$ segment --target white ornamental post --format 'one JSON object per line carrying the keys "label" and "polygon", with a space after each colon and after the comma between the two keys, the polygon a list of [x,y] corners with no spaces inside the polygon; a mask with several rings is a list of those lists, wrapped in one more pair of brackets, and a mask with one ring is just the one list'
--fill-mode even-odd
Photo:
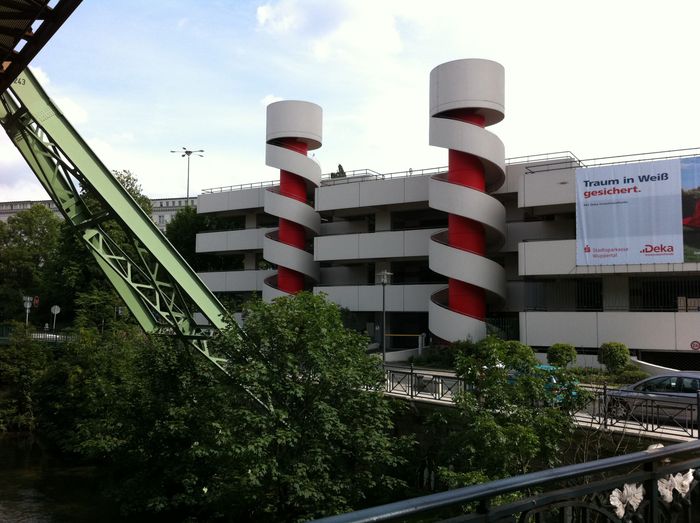
{"label": "white ornamental post", "polygon": [[55,305],[51,307],[50,311],[53,315],[53,326],[52,330],[55,331],[56,322],[56,318],[59,313],[61,312],[61,308],[57,305]]}
{"label": "white ornamental post", "polygon": [[29,296],[25,296],[23,297],[24,307],[26,312],[25,317],[25,327],[27,327],[28,326],[28,322],[29,312],[33,304],[33,297]]}

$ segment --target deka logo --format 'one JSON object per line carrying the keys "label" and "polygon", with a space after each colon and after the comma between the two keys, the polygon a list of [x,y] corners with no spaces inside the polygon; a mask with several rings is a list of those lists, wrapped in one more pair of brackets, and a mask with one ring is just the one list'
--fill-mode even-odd
{"label": "deka logo", "polygon": [[657,245],[646,244],[640,251],[640,253],[648,254],[649,253],[653,253],[670,254],[674,253],[674,247],[671,245],[665,245],[661,244]]}

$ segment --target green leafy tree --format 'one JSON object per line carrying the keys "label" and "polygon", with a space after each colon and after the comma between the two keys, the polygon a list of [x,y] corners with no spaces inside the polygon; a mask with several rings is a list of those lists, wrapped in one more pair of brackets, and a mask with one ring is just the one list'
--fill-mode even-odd
{"label": "green leafy tree", "polygon": [[538,367],[532,348],[515,341],[506,341],[490,337],[477,343],[461,342],[456,360],[457,372],[465,381],[467,390],[457,399],[457,409],[438,413],[428,419],[427,426],[434,434],[433,455],[430,459],[438,471],[438,478],[451,488],[524,473],[558,465],[575,426],[570,412],[577,411],[585,400],[584,395],[564,371],[555,371],[558,382],[567,386],[553,391],[549,379],[550,373]]}
{"label": "green leafy tree", "polygon": [[573,345],[565,343],[558,343],[549,347],[547,354],[547,360],[550,365],[565,368],[576,361],[577,351]]}
{"label": "green leafy tree", "polygon": [[[58,245],[55,257],[49,263],[48,272],[53,275],[50,291],[51,304],[58,304],[61,308],[59,319],[69,323],[76,317],[76,299],[79,293],[90,293],[95,290],[99,292],[108,292],[112,296],[108,299],[110,303],[118,299],[87,246],[77,232],[68,223],[62,223],[60,230]],[[151,210],[151,202],[143,193],[135,175],[127,170],[111,172],[144,211],[150,216]],[[100,224],[104,231],[128,252],[132,256],[136,255],[130,247],[126,233],[115,220],[106,220]],[[87,206],[95,212],[102,208],[95,195],[91,192],[83,191],[82,196]]]}
{"label": "green leafy tree", "polygon": [[392,438],[392,407],[382,395],[383,372],[377,360],[366,354],[367,338],[343,326],[339,308],[321,296],[302,293],[295,296],[277,299],[271,305],[256,300],[246,307],[243,335],[233,325],[223,332],[214,346],[229,356],[232,379],[262,401],[268,408],[263,410],[253,401],[242,402],[236,409],[235,418],[239,420],[234,429],[241,442],[238,451],[248,464],[247,473],[229,477],[231,491],[242,493],[240,511],[252,520],[297,521],[340,512],[361,506],[386,490],[403,486],[391,471],[400,464],[403,440]]}
{"label": "green leafy tree", "polygon": [[34,431],[36,424],[36,383],[42,375],[49,361],[49,352],[42,346],[30,337],[30,332],[25,331],[23,324],[15,323],[13,327],[13,333],[8,345],[0,345],[0,432],[7,431]]}
{"label": "green leafy tree", "polygon": [[179,210],[166,226],[165,234],[168,239],[193,269],[200,271],[223,270],[239,270],[243,268],[241,256],[223,256],[196,252],[196,234],[213,230],[224,230],[228,228],[240,229],[243,225],[241,217],[223,219],[210,215],[197,213],[195,207],[186,207]]}
{"label": "green leafy tree", "polygon": [[129,170],[113,170],[112,174],[126,190],[141,208],[150,216],[152,212],[152,204],[150,199],[144,195],[141,185],[139,184],[137,176]]}
{"label": "green leafy tree", "polygon": [[169,521],[185,519],[247,521],[299,521],[387,500],[383,496],[404,484],[394,476],[406,442],[392,437],[392,406],[377,390],[383,378],[378,362],[365,353],[367,339],[342,327],[338,308],[317,296],[303,294],[267,304],[256,302],[248,306],[244,335],[232,324],[214,341],[212,349],[231,358],[229,378],[190,348],[175,339],[143,336],[133,326],[116,324],[102,334],[96,329],[83,329],[78,340],[58,349],[56,360],[40,383],[40,430],[64,452],[109,465],[113,475],[111,498],[118,500],[126,513],[155,513]]}
{"label": "green leafy tree", "polygon": [[56,256],[58,244],[60,221],[46,206],[38,204],[27,210],[21,211],[8,219],[7,224],[0,229],[0,298],[0,321],[23,319],[23,308],[22,295],[40,296],[44,317],[48,313],[44,298],[53,276],[47,269],[52,259]]}
{"label": "green leafy tree", "polygon": [[606,342],[601,345],[598,352],[598,362],[606,366],[606,369],[611,373],[616,373],[622,371],[631,361],[629,349],[625,344],[618,342]]}
{"label": "green leafy tree", "polygon": [[198,214],[195,208],[189,206],[179,210],[166,226],[165,235],[171,243],[192,267],[196,267],[196,233],[204,231],[205,225],[203,215]]}

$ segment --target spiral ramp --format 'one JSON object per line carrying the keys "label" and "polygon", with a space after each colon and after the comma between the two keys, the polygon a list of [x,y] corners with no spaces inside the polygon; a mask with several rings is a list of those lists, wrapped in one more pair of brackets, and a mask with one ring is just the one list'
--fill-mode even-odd
{"label": "spiral ramp", "polygon": [[448,230],[432,235],[429,247],[429,265],[432,270],[449,278],[448,287],[432,295],[429,307],[429,328],[434,335],[450,342],[466,339],[479,340],[486,336],[485,312],[487,303],[500,304],[505,299],[506,277],[501,265],[485,257],[486,251],[499,249],[505,239],[505,207],[488,193],[499,189],[505,180],[505,155],[503,143],[497,136],[483,128],[503,120],[504,114],[504,70],[500,64],[488,60],[468,59],[445,63],[435,68],[430,74],[430,121],[429,144],[450,150],[448,172],[432,177],[429,183],[429,207],[448,213]]}
{"label": "spiral ramp", "polygon": [[267,109],[267,130],[266,165],[280,170],[280,185],[267,190],[264,199],[264,209],[266,213],[279,218],[279,228],[265,235],[263,246],[263,259],[278,266],[277,274],[266,279],[263,288],[263,299],[269,301],[277,297],[296,293],[309,287],[311,283],[319,280],[319,266],[308,246],[308,240],[320,232],[320,215],[315,211],[312,201],[314,189],[320,185],[321,169],[317,162],[307,156],[307,152],[321,146],[322,134],[322,110],[318,105],[301,101],[281,101],[269,105]]}

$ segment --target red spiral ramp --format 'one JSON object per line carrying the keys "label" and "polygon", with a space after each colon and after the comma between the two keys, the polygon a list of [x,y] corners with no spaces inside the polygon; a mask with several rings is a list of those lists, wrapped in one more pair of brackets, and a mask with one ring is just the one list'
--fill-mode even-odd
{"label": "red spiral ramp", "polygon": [[430,269],[449,278],[448,288],[432,295],[429,313],[430,332],[449,342],[465,339],[478,340],[486,336],[485,314],[488,301],[501,302],[505,297],[505,271],[499,264],[485,257],[487,251],[499,248],[505,239],[505,207],[488,193],[501,187],[505,179],[505,154],[502,140],[484,128],[502,120],[504,116],[504,70],[500,64],[488,60],[468,59],[445,63],[432,70],[430,77],[430,144],[448,149],[448,173],[432,177],[429,186],[429,207],[448,213],[448,230],[431,237],[429,260]]}
{"label": "red spiral ramp", "polygon": [[263,246],[263,258],[278,267],[277,275],[266,279],[263,288],[263,299],[270,300],[283,295],[294,294],[310,287],[313,282],[319,280],[319,266],[314,260],[309,240],[320,232],[320,215],[315,211],[313,201],[315,188],[320,185],[321,169],[317,162],[307,156],[307,151],[319,148],[322,142],[322,110],[317,104],[301,101],[281,101],[269,105],[267,109],[267,132],[266,165],[280,169],[280,185],[265,191],[264,212],[279,218],[279,228],[266,235]]}

